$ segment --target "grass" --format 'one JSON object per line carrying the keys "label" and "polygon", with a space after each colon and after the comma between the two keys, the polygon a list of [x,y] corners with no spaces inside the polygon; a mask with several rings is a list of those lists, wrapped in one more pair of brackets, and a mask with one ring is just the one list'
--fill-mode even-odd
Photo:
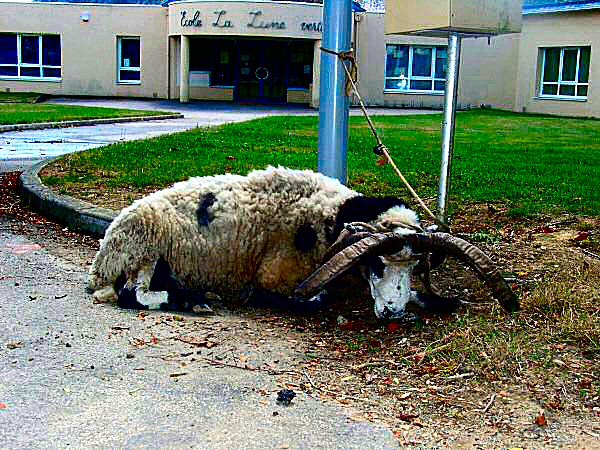
{"label": "grass", "polygon": [[[571,119],[511,113],[491,110],[475,110],[458,114],[455,150],[452,171],[452,203],[469,201],[484,202],[501,202],[507,205],[512,215],[530,215],[542,212],[566,211],[587,215],[597,215],[600,210],[600,194],[595,180],[600,179],[600,121],[587,119]],[[189,177],[227,172],[244,174],[250,170],[271,164],[299,168],[317,168],[317,117],[271,117],[247,122],[185,132],[142,141],[121,143],[64,157],[58,165],[54,176],[48,177],[43,181],[66,192],[79,193],[89,189],[124,187],[138,197],[146,188],[159,188]],[[441,114],[412,116],[378,116],[374,120],[393,157],[408,179],[423,197],[435,198],[440,162],[439,142]],[[349,186],[365,194],[409,196],[389,167],[379,167],[371,150],[374,142],[362,117],[351,117],[348,162]]]}
{"label": "grass", "polygon": [[98,107],[89,107],[66,105],[61,105],[42,103],[35,103],[41,94],[31,93],[0,93],[0,125],[25,124],[47,122],[59,122],[63,121],[104,118],[130,117],[149,116],[165,114],[165,112],[157,111],[147,111],[123,109]]}
{"label": "grass", "polygon": [[37,93],[27,92],[0,92],[0,103],[34,103],[39,100],[42,94]]}

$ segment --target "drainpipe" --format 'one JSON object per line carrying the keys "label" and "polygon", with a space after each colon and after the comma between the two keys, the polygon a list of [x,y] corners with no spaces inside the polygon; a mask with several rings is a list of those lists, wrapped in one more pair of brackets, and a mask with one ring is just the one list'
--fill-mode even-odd
{"label": "drainpipe", "polygon": [[[352,41],[351,45],[354,51],[354,55],[356,60],[357,66],[358,64],[359,40],[359,34],[358,32],[359,24],[362,19],[362,13],[355,12],[353,15],[353,32]],[[352,105],[356,105],[357,103],[355,94],[353,92],[352,97]]]}
{"label": "drainpipe", "polygon": [[179,99],[181,103],[185,103],[189,102],[189,64],[190,60],[189,41],[189,37],[181,34],[180,59],[180,90]]}
{"label": "drainpipe", "polygon": [[[349,100],[345,93],[346,76],[341,60],[335,55],[323,51],[321,55],[320,89],[318,171],[345,184],[347,180],[347,166],[346,162],[348,134]],[[350,49],[352,21],[352,0],[325,0],[323,11],[323,47],[335,52],[346,51]]]}

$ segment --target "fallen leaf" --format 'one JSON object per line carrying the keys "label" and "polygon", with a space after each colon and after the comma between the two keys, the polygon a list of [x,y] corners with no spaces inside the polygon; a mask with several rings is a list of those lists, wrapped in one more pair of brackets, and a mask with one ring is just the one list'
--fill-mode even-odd
{"label": "fallen leaf", "polygon": [[[214,334],[210,333],[209,334],[198,336],[185,335],[177,337],[176,339],[182,342],[184,342],[197,347],[202,347],[211,348],[219,344],[218,343],[208,338]],[[243,362],[242,358],[242,354],[239,359]]]}
{"label": "fallen leaf", "polygon": [[23,342],[21,341],[11,341],[13,342],[8,342],[6,346],[7,346],[8,349],[15,349],[23,347]]}
{"label": "fallen leaf", "polygon": [[387,323],[385,328],[388,333],[392,333],[397,331],[400,327],[400,325],[396,322],[390,322],[388,323]]}
{"label": "fallen leaf", "polygon": [[179,372],[177,373],[172,373],[168,375],[172,378],[174,378],[186,375],[189,373],[185,372]]}
{"label": "fallen leaf", "polygon": [[0,409],[6,409],[7,407],[7,405],[5,403],[1,402],[0,403]]}
{"label": "fallen leaf", "polygon": [[408,422],[410,422],[417,418],[418,418],[418,414],[408,413],[399,413],[398,418],[403,421]]}
{"label": "fallen leaf", "polygon": [[534,423],[539,426],[545,426],[546,424],[546,420],[545,415],[543,410],[540,410],[538,416],[534,419]]}
{"label": "fallen leaf", "polygon": [[6,247],[10,250],[12,254],[19,256],[27,253],[33,251],[39,250],[43,247],[37,244],[7,244],[8,245]]}

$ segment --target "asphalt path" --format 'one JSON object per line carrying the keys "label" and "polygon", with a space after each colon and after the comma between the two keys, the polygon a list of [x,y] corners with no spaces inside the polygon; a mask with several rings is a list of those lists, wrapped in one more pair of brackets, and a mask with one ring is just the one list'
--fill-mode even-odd
{"label": "asphalt path", "polygon": [[[95,305],[84,291],[87,264],[94,252],[89,248],[65,244],[62,239],[44,237],[34,232],[29,237],[11,232],[12,225],[0,221],[0,384],[0,447],[5,448],[41,449],[56,448],[163,448],[252,449],[278,448],[369,449],[398,448],[390,430],[369,423],[351,420],[352,411],[301,393],[288,407],[276,403],[277,392],[281,387],[270,373],[209,365],[202,359],[208,350],[195,348],[174,338],[181,335],[196,335],[216,327],[234,329],[241,321],[251,328],[256,324],[247,318],[223,310],[211,317],[185,316],[181,322],[172,322],[170,314],[158,312],[141,318],[133,311],[121,310],[111,305]],[[276,335],[267,343],[257,345],[252,339],[237,335],[232,343],[237,353],[252,354],[255,360],[279,359],[278,369],[293,370],[293,362],[301,357],[288,341]]]}

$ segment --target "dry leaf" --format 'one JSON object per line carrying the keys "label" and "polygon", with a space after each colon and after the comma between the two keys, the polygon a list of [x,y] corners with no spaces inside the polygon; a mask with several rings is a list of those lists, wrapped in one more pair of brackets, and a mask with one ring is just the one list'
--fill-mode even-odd
{"label": "dry leaf", "polygon": [[543,410],[540,410],[538,416],[534,419],[534,423],[539,426],[545,426],[546,424],[546,420],[545,415]]}
{"label": "dry leaf", "polygon": [[218,343],[208,338],[213,335],[212,333],[201,336],[192,336],[188,335],[184,336],[180,336],[175,339],[189,344],[198,347],[202,347],[211,348],[219,344]]}
{"label": "dry leaf", "polygon": [[189,373],[185,372],[180,372],[178,373],[172,373],[168,375],[172,378],[174,378],[186,375]]}

